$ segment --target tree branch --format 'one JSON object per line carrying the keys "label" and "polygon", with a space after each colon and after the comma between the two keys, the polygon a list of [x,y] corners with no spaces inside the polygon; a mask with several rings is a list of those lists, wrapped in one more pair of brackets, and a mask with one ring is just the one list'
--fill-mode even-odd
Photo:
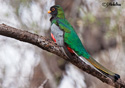
{"label": "tree branch", "polygon": [[44,82],[37,88],[45,88],[46,83],[47,85],[48,79],[45,79]]}
{"label": "tree branch", "polygon": [[58,45],[52,41],[42,36],[37,35],[29,32],[20,30],[6,25],[4,24],[0,24],[0,35],[6,36],[9,37],[25,42],[32,44],[39,47],[40,48],[47,51],[59,56],[60,57],[70,62],[82,70],[88,73],[89,74],[90,74],[99,79],[103,82],[115,87],[116,88],[125,88],[125,82],[120,79],[116,82],[114,82],[110,79],[106,77],[96,70],[90,66],[85,63],[81,60],[76,57],[73,59],[68,59],[61,50],[59,46],[58,48]]}

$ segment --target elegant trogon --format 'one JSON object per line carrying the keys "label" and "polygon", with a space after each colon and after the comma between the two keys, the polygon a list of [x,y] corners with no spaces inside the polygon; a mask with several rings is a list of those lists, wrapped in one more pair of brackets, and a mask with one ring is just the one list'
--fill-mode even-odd
{"label": "elegant trogon", "polygon": [[95,70],[96,69],[103,74],[108,77],[115,81],[117,81],[120,77],[121,76],[109,70],[100,64],[95,60],[92,57],[85,49],[79,38],[74,29],[71,25],[67,20],[65,17],[64,12],[61,6],[59,5],[55,5],[50,8],[50,11],[47,12],[52,15],[51,20],[50,18],[51,24],[51,36],[52,38],[57,44],[58,45],[64,49],[66,55],[70,58],[72,58],[72,55],[77,55],[80,59],[84,60],[83,59],[87,60],[90,64],[94,66]]}

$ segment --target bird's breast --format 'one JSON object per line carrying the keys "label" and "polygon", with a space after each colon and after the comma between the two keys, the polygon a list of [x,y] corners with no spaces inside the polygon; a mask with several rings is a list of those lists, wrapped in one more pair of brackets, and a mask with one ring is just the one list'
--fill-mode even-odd
{"label": "bird's breast", "polygon": [[52,24],[51,29],[51,36],[53,40],[58,44],[56,45],[63,46],[64,46],[64,39],[63,35],[64,33],[56,24]]}

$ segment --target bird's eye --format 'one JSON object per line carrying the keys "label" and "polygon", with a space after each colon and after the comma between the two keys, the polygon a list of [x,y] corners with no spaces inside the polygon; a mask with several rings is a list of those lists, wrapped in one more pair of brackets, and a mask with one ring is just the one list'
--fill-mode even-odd
{"label": "bird's eye", "polygon": [[55,11],[55,8],[52,8],[52,11]]}

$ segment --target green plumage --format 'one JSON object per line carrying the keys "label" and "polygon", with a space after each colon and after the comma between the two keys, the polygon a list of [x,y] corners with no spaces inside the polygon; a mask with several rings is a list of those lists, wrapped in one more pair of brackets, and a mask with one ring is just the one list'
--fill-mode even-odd
{"label": "green plumage", "polygon": [[104,74],[109,77],[116,81],[117,80],[119,80],[117,79],[121,77],[119,75],[114,73],[115,72],[112,72],[104,67],[92,58],[88,52],[86,51],[79,38],[74,29],[65,18],[64,12],[61,6],[57,5],[54,6],[50,8],[52,9],[55,8],[55,10],[51,13],[52,15],[51,22],[52,24],[56,24],[59,28],[60,29],[64,31],[64,37],[63,35],[64,39],[64,43],[74,51],[75,51],[75,52],[78,56],[82,56],[88,61],[97,69]]}
{"label": "green plumage", "polygon": [[51,22],[57,24],[60,28],[61,29],[65,32],[64,35],[64,42],[71,48],[80,56],[82,56],[88,59],[90,56],[85,49],[80,40],[73,28],[68,22],[66,19],[58,19],[58,18],[54,20]]}
{"label": "green plumage", "polygon": [[54,23],[60,27],[60,30],[61,28],[64,32],[64,42],[71,48],[80,56],[82,56],[88,59],[90,56],[85,49],[80,40],[74,29],[65,18],[64,12],[62,8],[58,5],[57,4],[58,9],[57,7],[58,11],[57,18],[52,20],[52,25]]}

